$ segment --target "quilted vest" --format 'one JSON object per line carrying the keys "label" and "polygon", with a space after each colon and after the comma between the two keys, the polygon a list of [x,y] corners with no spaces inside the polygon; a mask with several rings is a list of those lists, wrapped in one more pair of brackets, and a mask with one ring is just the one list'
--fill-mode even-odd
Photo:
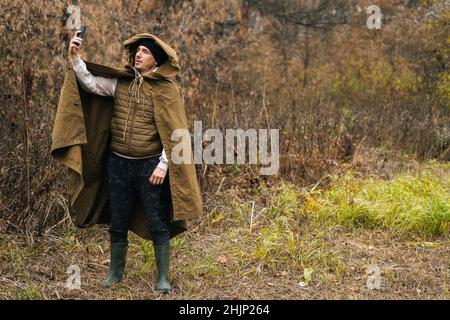
{"label": "quilted vest", "polygon": [[140,89],[139,104],[133,96],[130,103],[131,94],[128,91],[131,79],[120,79],[119,77],[114,95],[114,110],[111,122],[111,150],[130,157],[145,157],[161,153],[163,148],[156,126],[154,116],[154,104],[153,104],[149,85],[145,80]]}

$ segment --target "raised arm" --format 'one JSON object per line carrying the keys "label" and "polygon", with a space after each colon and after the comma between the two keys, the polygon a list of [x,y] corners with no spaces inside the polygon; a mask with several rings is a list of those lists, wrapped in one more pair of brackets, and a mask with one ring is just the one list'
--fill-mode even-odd
{"label": "raised arm", "polygon": [[110,78],[95,76],[87,70],[86,64],[80,59],[79,52],[81,49],[83,39],[77,36],[78,32],[77,30],[74,37],[71,40],[69,48],[69,56],[73,66],[76,76],[79,81],[81,85],[85,90],[98,95],[105,96],[113,96],[117,85],[117,78]]}

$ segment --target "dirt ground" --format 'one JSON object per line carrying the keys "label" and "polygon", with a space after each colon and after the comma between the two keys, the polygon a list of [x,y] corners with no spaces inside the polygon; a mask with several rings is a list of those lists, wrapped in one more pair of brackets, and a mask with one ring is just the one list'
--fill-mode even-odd
{"label": "dirt ground", "polygon": [[[152,247],[133,235],[129,236],[131,243],[125,277],[122,282],[111,288],[102,288],[98,284],[108,271],[108,252],[107,231],[104,227],[85,230],[77,230],[71,235],[35,238],[32,244],[21,236],[4,234],[0,236],[0,299],[295,299],[448,299],[450,279],[449,268],[449,243],[444,238],[426,242],[420,241],[407,241],[393,238],[386,232],[363,230],[350,233],[338,229],[319,235],[326,249],[339,263],[330,264],[325,258],[322,270],[315,270],[310,282],[305,284],[304,273],[296,269],[276,269],[254,264],[241,265],[233,253],[233,246],[247,247],[253,245],[245,241],[252,241],[251,237],[240,239],[239,243],[233,243],[226,234],[202,233],[197,230],[181,235],[173,246],[171,268],[172,294],[160,295],[153,290],[156,273],[154,263],[145,252]],[[80,269],[80,289],[68,289],[67,282],[70,275],[67,268],[76,264]],[[379,287],[371,280],[379,271]]]}

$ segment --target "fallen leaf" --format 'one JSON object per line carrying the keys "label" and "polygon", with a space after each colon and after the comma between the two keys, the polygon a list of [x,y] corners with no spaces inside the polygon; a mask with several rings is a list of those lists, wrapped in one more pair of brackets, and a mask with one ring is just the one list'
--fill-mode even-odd
{"label": "fallen leaf", "polygon": [[437,243],[429,242],[423,242],[422,245],[425,248],[434,248],[438,247],[438,244]]}
{"label": "fallen leaf", "polygon": [[228,261],[227,260],[225,256],[221,256],[217,258],[216,261],[222,264],[224,264]]}
{"label": "fallen leaf", "polygon": [[305,267],[303,276],[306,284],[308,284],[311,280],[312,278],[313,268],[306,268]]}
{"label": "fallen leaf", "polygon": [[101,264],[104,265],[108,265],[110,263],[110,259],[106,259],[102,261]]}

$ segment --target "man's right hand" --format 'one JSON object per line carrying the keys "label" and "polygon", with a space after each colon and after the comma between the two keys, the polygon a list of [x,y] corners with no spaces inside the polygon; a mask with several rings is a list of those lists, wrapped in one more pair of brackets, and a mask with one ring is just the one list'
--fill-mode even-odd
{"label": "man's right hand", "polygon": [[79,53],[80,52],[83,40],[82,38],[78,37],[78,35],[80,32],[80,30],[77,30],[75,33],[74,37],[71,39],[69,47],[69,55],[71,59],[78,57]]}

